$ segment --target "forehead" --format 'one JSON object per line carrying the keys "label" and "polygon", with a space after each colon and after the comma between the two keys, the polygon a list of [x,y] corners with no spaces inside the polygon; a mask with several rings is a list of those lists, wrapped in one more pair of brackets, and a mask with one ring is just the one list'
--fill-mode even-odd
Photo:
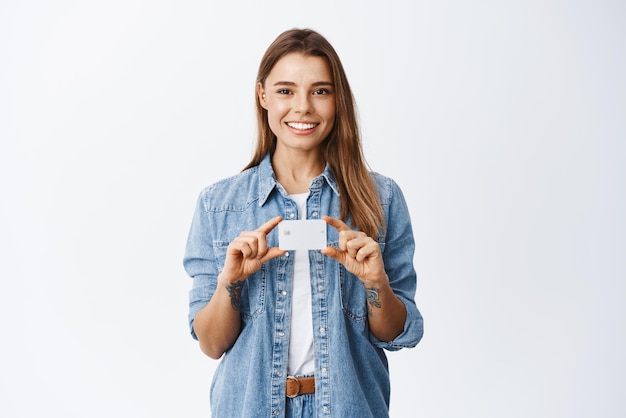
{"label": "forehead", "polygon": [[289,53],[278,60],[266,78],[274,81],[313,82],[317,82],[321,81],[332,82],[332,75],[328,64],[325,58],[317,56],[311,56],[300,53]]}

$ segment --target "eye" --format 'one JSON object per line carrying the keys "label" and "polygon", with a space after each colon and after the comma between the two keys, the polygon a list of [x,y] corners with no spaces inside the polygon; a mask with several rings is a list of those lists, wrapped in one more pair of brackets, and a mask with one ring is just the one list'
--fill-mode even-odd
{"label": "eye", "polygon": [[321,88],[314,90],[313,94],[316,95],[325,95],[330,94],[330,90],[326,88]]}
{"label": "eye", "polygon": [[288,89],[281,89],[276,92],[279,94],[289,94],[292,92]]}

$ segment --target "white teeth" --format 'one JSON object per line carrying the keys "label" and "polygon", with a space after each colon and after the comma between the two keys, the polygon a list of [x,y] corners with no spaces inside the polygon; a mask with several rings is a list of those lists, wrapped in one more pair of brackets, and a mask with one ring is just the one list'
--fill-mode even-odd
{"label": "white teeth", "polygon": [[313,129],[316,125],[317,124],[307,123],[288,123],[288,126],[292,127],[292,128],[300,130],[304,130]]}

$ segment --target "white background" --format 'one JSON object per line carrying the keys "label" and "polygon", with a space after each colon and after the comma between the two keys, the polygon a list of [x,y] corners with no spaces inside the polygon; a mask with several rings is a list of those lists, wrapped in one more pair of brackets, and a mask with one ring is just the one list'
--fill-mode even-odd
{"label": "white background", "polygon": [[208,417],[210,377],[217,363],[202,355],[187,330],[187,292],[191,283],[180,264],[195,202],[202,186],[241,170],[250,158],[255,137],[254,82],[257,66],[266,47],[285,28],[312,27],[327,37],[341,55],[358,103],[368,161],[373,169],[397,179],[409,203],[417,241],[418,303],[425,317],[425,337],[417,348],[390,354],[393,417],[625,417],[626,369],[626,142],[626,5],[621,1],[389,1],[243,2],[115,0],[105,2],[4,0],[0,5],[0,417]]}

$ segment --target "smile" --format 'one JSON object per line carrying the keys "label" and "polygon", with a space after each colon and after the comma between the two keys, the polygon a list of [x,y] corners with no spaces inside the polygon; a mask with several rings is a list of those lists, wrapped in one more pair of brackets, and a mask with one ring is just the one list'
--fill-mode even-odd
{"label": "smile", "polygon": [[314,128],[319,124],[313,123],[303,123],[289,122],[286,124],[290,127],[294,129],[301,130],[309,130]]}

